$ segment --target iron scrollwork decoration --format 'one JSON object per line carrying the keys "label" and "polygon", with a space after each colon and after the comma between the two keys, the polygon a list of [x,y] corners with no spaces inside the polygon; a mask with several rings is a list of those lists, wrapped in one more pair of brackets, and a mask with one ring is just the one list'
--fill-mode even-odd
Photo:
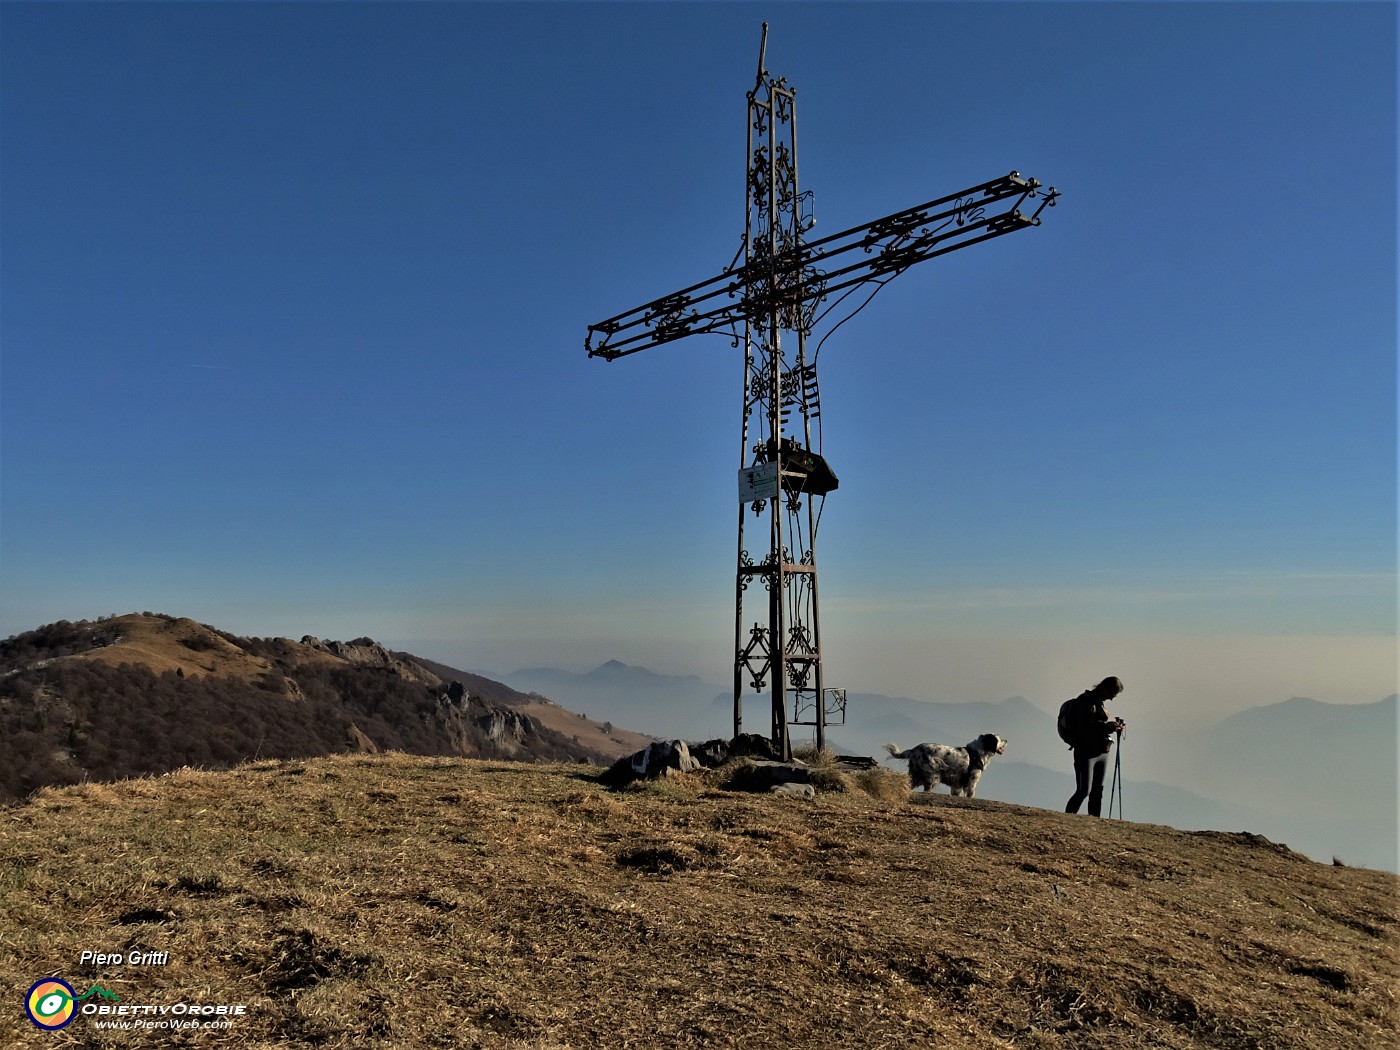
{"label": "iron scrollwork decoration", "polygon": [[758,146],[754,151],[753,158],[749,173],[750,186],[756,206],[761,210],[767,211],[767,192],[770,167],[766,149]]}
{"label": "iron scrollwork decoration", "polygon": [[[779,301],[784,307],[781,323],[810,325],[813,318],[809,304],[866,282],[879,282],[911,265],[996,237],[1039,225],[1042,211],[1058,201],[1058,190],[1014,173],[804,244],[776,258],[758,253],[745,265],[589,327],[588,355],[613,360],[691,334],[731,332],[735,326],[762,316],[768,305]],[[691,312],[668,318],[661,306],[681,296]],[[801,314],[791,309],[801,304]]]}
{"label": "iron scrollwork decoration", "polygon": [[954,206],[958,209],[956,216],[956,224],[960,227],[964,226],[971,222],[980,222],[985,216],[985,207],[971,199],[959,199]]}
{"label": "iron scrollwork decoration", "polygon": [[774,93],[775,111],[777,120],[781,124],[789,123],[792,119],[793,111],[793,98],[791,94],[781,90],[786,85],[786,78],[781,78],[772,86],[776,89]]}
{"label": "iron scrollwork decoration", "polygon": [[646,319],[646,324],[659,336],[668,339],[675,339],[688,334],[696,315],[693,310],[687,315],[686,308],[691,304],[688,296],[679,293],[656,301]]}
{"label": "iron scrollwork decoration", "polygon": [[[749,672],[753,689],[760,690],[764,687],[771,664],[771,653],[767,637],[767,628],[756,625],[750,629],[750,639],[748,644],[740,653]],[[756,653],[764,658],[761,664],[754,659]]]}

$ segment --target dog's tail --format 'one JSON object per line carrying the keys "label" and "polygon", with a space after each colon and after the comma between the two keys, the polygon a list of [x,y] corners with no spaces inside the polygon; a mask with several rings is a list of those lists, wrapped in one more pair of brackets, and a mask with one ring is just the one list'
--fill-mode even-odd
{"label": "dog's tail", "polygon": [[910,753],[908,750],[902,751],[898,750],[895,745],[891,743],[883,745],[892,757],[898,759],[907,759]]}

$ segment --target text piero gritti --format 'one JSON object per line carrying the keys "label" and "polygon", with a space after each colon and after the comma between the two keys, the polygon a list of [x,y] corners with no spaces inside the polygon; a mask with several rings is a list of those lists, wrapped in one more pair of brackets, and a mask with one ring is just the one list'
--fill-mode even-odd
{"label": "text piero gritti", "polygon": [[80,953],[79,965],[104,966],[126,965],[135,966],[160,966],[168,964],[170,953],[162,951],[143,951],[135,950],[125,953],[102,953],[86,950]]}

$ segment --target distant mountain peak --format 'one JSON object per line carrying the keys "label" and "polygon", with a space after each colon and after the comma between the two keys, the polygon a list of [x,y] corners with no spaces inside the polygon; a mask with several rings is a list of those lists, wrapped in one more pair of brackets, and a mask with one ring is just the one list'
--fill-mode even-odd
{"label": "distant mountain peak", "polygon": [[630,681],[640,683],[645,683],[650,687],[666,684],[677,683],[693,684],[701,682],[696,675],[674,675],[662,674],[640,666],[627,664],[615,659],[610,659],[592,671],[582,676],[583,679],[602,679]]}

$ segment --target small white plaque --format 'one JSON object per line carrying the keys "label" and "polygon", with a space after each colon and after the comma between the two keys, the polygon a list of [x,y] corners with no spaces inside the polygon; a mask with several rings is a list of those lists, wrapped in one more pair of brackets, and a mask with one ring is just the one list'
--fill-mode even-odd
{"label": "small white plaque", "polygon": [[748,503],[758,500],[773,499],[777,493],[777,481],[779,466],[778,462],[767,462],[744,468],[739,471],[738,487],[740,503]]}

